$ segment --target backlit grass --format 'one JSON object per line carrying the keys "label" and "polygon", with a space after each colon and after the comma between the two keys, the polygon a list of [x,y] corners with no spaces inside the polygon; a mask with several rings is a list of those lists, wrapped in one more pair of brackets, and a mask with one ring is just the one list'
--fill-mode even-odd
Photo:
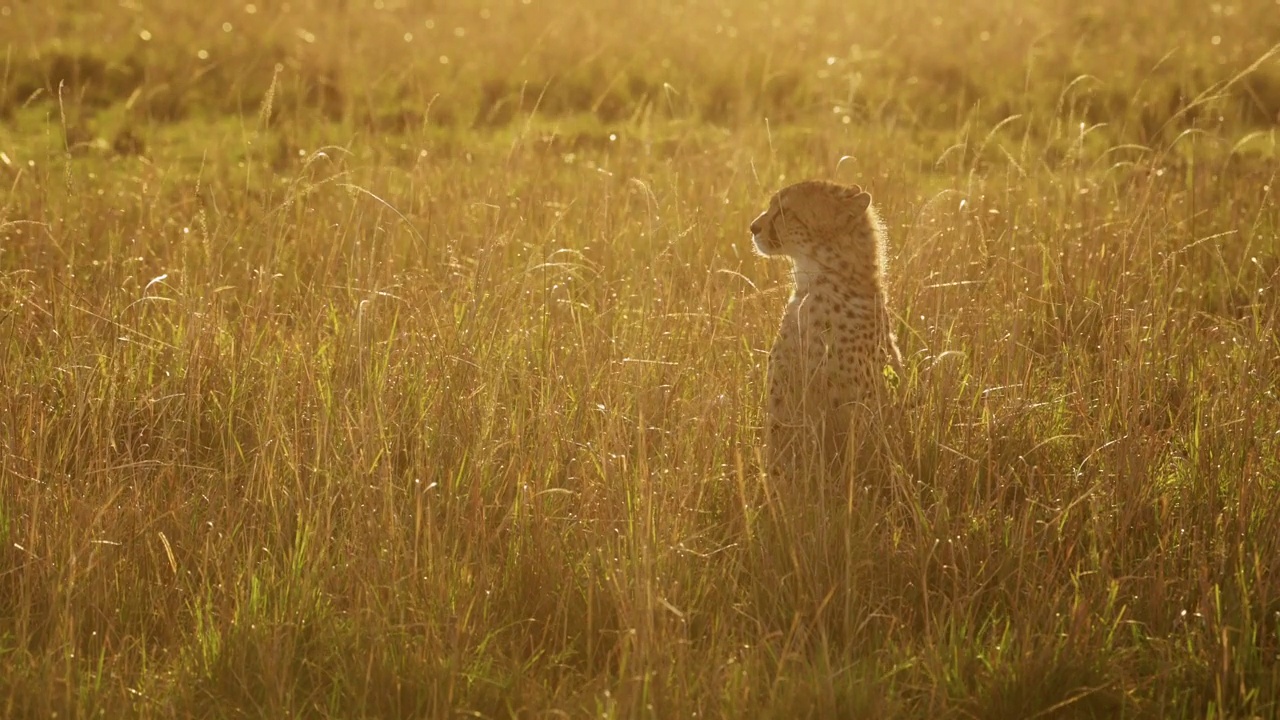
{"label": "backlit grass", "polygon": [[[54,2],[0,6],[0,715],[7,717],[865,717],[869,718],[1268,717],[1280,711],[1280,214],[1277,210],[1280,3],[893,2],[462,2]],[[806,494],[768,483],[758,466],[764,360],[789,287],[786,266],[755,256],[746,227],[776,188],[806,176],[864,184],[889,223],[892,299],[906,365],[901,411],[887,423],[885,467]]]}

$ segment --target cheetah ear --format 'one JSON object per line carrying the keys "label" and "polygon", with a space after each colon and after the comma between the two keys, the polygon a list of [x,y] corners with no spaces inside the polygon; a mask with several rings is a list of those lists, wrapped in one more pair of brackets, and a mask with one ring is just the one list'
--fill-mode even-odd
{"label": "cheetah ear", "polygon": [[864,191],[860,191],[851,198],[849,209],[852,214],[856,215],[860,215],[866,212],[871,203],[871,198],[870,194]]}

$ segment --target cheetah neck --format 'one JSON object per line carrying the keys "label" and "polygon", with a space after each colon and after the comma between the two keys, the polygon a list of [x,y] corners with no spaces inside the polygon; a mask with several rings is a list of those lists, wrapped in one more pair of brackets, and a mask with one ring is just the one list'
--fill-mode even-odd
{"label": "cheetah neck", "polygon": [[831,275],[831,271],[820,262],[810,257],[804,256],[794,256],[791,258],[793,267],[793,278],[797,293],[807,292],[820,278]]}
{"label": "cheetah neck", "polygon": [[875,296],[880,295],[880,281],[878,271],[870,276],[840,269],[837,265],[806,256],[792,256],[794,296],[801,297],[808,295],[823,285],[839,287],[844,294]]}

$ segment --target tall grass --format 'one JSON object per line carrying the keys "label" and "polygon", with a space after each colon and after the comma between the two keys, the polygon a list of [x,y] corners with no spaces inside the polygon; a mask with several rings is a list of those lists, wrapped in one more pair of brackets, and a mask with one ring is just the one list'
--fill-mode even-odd
{"label": "tall grass", "polygon": [[[1268,717],[1280,708],[1280,396],[1280,215],[1276,207],[1280,13],[1267,3],[1125,7],[1100,3],[600,3],[573,10],[546,3],[405,5],[386,3],[215,4],[18,3],[0,19],[6,58],[0,89],[0,570],[0,713],[7,717],[546,717]],[[787,293],[786,269],[753,255],[746,226],[776,187],[809,175],[867,185],[890,226],[892,297],[908,371],[879,473],[834,479],[814,497],[762,478],[758,450],[764,357]]]}

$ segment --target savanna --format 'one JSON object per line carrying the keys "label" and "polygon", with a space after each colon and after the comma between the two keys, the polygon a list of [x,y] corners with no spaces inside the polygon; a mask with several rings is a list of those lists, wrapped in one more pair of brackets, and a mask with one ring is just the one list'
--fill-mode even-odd
{"label": "savanna", "polygon": [[[0,715],[11,717],[1270,718],[1280,711],[1280,212],[1277,208],[1280,4],[1271,0],[868,2],[823,0],[369,1],[0,0]],[[767,352],[789,287],[788,268],[755,255],[748,226],[777,188],[810,177],[867,187],[886,223],[892,318],[903,360],[900,413],[881,428],[885,460],[875,483],[841,477],[800,504],[763,474],[760,451]]]}

